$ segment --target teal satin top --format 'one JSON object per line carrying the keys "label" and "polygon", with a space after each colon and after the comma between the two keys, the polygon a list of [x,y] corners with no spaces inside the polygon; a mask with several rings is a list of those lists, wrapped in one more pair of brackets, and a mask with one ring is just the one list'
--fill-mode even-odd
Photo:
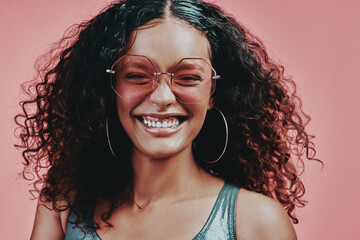
{"label": "teal satin top", "polygon": [[[238,187],[230,183],[225,183],[220,192],[214,205],[210,215],[205,224],[201,230],[192,240],[236,240],[235,223],[235,216],[237,196],[239,191]],[[85,233],[84,233],[72,223],[69,221],[74,220],[75,215],[70,214],[68,223],[67,224],[67,231],[65,236],[65,240],[101,240],[94,229],[86,230],[88,229],[84,228]],[[89,218],[88,220],[81,225],[81,227],[91,226],[91,222]]]}

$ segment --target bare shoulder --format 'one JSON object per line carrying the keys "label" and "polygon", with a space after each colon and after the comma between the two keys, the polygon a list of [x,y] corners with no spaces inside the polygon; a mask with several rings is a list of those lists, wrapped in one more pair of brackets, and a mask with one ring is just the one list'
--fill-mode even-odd
{"label": "bare shoulder", "polygon": [[64,239],[64,234],[66,230],[66,224],[69,213],[69,211],[57,212],[53,210],[52,203],[50,202],[43,201],[39,198],[37,206],[34,224],[30,240],[31,239],[37,240],[48,239]]}
{"label": "bare shoulder", "polygon": [[289,217],[283,208],[279,203],[268,197],[261,194],[252,192],[244,189],[240,189],[237,201],[236,216],[236,234],[238,239],[263,239],[270,240],[274,239],[279,240],[295,240],[297,239],[295,231]]}

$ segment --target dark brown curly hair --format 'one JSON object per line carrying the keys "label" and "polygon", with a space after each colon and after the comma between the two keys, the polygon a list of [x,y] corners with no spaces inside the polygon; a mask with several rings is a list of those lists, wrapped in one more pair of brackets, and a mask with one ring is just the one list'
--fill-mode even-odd
{"label": "dark brown curly hair", "polygon": [[[197,0],[129,0],[113,3],[92,19],[70,28],[51,51],[39,58],[37,66],[38,76],[26,87],[29,99],[21,102],[23,113],[16,115],[15,120],[19,126],[18,136],[22,142],[16,146],[23,149],[24,167],[23,174],[25,178],[33,183],[32,192],[37,192],[44,201],[51,202],[54,210],[61,211],[69,209],[77,214],[77,223],[84,221],[85,216],[92,215],[98,199],[108,200],[110,208],[101,217],[105,221],[111,216],[113,209],[120,205],[131,194],[132,184],[132,170],[129,151],[131,142],[123,130],[117,118],[115,96],[109,84],[106,69],[114,63],[121,52],[125,50],[130,33],[150,20],[164,17],[166,11],[172,16],[186,22],[203,32],[208,38],[211,48],[212,65],[223,78],[218,81],[213,98],[215,106],[221,109],[228,121],[229,131],[229,141],[226,153],[218,163],[210,164],[198,161],[201,166],[211,173],[239,186],[268,196],[280,202],[284,207],[294,223],[298,222],[294,212],[295,207],[306,205],[302,198],[306,190],[298,174],[303,171],[305,159],[314,159],[315,153],[312,136],[307,133],[305,127],[311,118],[302,111],[300,99],[296,96],[296,88],[292,79],[284,76],[284,68],[270,59],[262,42],[217,6]],[[119,133],[111,140],[121,143],[116,151],[123,159],[116,159],[111,153],[106,143],[105,124],[107,118],[116,123],[111,131]],[[200,134],[195,141],[207,144],[208,138],[201,138]],[[44,188],[38,187],[45,182]]]}

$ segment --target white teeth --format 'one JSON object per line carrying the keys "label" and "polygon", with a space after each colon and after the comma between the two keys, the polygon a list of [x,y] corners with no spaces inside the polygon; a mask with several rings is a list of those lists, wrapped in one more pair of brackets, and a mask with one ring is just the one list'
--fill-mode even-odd
{"label": "white teeth", "polygon": [[172,128],[176,127],[180,125],[180,122],[177,120],[173,120],[173,122],[170,121],[166,122],[168,121],[160,122],[151,121],[144,119],[143,118],[143,123],[149,127],[162,128]]}

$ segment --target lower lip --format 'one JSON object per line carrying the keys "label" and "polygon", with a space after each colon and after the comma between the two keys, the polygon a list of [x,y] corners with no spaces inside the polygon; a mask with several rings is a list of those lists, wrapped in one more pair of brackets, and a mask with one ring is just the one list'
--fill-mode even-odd
{"label": "lower lip", "polygon": [[145,131],[155,136],[160,137],[166,137],[176,133],[177,132],[183,127],[186,121],[183,121],[179,126],[171,128],[163,128],[159,127],[159,128],[154,127],[150,127],[147,125],[146,125],[138,119],[135,120],[142,126],[142,127]]}

